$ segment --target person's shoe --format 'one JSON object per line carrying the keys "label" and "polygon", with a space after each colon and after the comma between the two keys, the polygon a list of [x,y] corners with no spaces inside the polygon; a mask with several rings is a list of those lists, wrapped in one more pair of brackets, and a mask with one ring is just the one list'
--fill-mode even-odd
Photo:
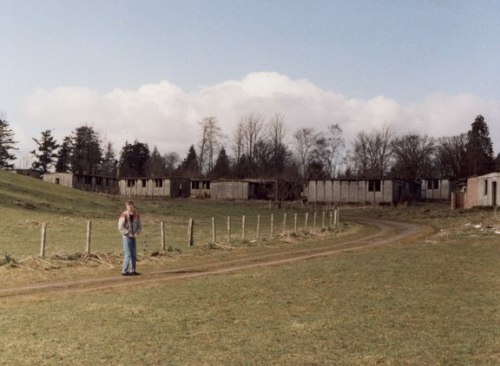
{"label": "person's shoe", "polygon": [[140,275],[142,274],[136,271],[133,272],[129,274],[134,275]]}
{"label": "person's shoe", "polygon": [[132,274],[133,273],[131,273],[125,272],[120,274],[123,276],[128,276]]}

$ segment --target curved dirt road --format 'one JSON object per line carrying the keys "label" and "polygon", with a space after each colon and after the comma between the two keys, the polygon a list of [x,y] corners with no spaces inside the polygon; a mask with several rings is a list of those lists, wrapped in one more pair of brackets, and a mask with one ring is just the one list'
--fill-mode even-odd
{"label": "curved dirt road", "polygon": [[203,263],[188,267],[148,272],[139,277],[130,277],[116,276],[56,282],[46,282],[16,287],[8,287],[0,288],[0,301],[11,299],[37,297],[50,295],[113,289],[125,287],[140,286],[154,283],[228,273],[263,267],[279,265],[333,255],[345,252],[377,247],[391,244],[416,241],[423,236],[432,233],[431,228],[415,224],[388,221],[384,220],[349,217],[346,221],[377,227],[377,232],[359,239],[329,242],[322,246],[313,248],[295,249],[284,249],[280,247],[267,254],[251,254],[240,259],[219,261],[207,264]]}

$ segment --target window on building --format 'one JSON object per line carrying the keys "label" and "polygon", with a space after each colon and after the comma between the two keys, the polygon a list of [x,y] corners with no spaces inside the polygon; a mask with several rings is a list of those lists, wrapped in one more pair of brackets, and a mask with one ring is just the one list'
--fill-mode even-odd
{"label": "window on building", "polygon": [[89,185],[92,184],[92,177],[88,176],[85,176],[84,180],[85,184]]}
{"label": "window on building", "polygon": [[368,185],[368,191],[371,192],[380,192],[381,190],[381,180],[369,180]]}
{"label": "window on building", "polygon": [[439,180],[437,179],[429,179],[427,182],[427,189],[431,190],[434,189],[438,189],[439,187]]}
{"label": "window on building", "polygon": [[60,184],[60,178],[55,178],[55,184]]}
{"label": "window on building", "polygon": [[200,182],[198,181],[193,181],[192,183],[193,187],[191,188],[195,189],[199,189]]}
{"label": "window on building", "polygon": [[101,186],[102,184],[102,177],[97,177],[96,180],[96,185],[97,185]]}
{"label": "window on building", "polygon": [[142,183],[142,187],[145,188],[147,184],[147,180],[146,179],[142,179],[141,181]]}
{"label": "window on building", "polygon": [[135,185],[135,180],[133,179],[128,179],[127,182],[127,187],[134,187]]}
{"label": "window on building", "polygon": [[161,179],[155,179],[155,187],[163,187],[163,180]]}
{"label": "window on building", "polygon": [[487,195],[488,193],[488,180],[485,180],[484,183],[484,195]]}

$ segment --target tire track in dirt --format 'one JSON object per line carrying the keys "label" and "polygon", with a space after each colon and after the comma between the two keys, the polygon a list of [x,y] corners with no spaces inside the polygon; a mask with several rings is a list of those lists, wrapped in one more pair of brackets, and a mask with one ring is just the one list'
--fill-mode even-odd
{"label": "tire track in dirt", "polygon": [[194,266],[149,272],[139,277],[129,277],[117,276],[67,281],[41,283],[9,288],[0,288],[0,301],[22,298],[38,298],[50,295],[87,292],[118,289],[126,287],[137,287],[160,282],[172,281],[238,272],[262,267],[275,266],[281,265],[354,251],[378,247],[403,242],[412,242],[432,232],[431,228],[415,224],[388,221],[376,219],[358,218],[353,217],[346,220],[364,225],[374,226],[379,230],[375,233],[362,238],[332,243],[316,248],[293,249],[285,250],[281,248],[275,252],[264,254],[250,255],[244,258],[234,260],[220,261],[208,264],[198,264]]}

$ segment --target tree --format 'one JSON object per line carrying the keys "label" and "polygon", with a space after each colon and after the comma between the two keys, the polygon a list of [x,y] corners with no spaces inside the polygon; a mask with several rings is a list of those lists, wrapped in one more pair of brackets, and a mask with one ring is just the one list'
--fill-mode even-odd
{"label": "tree", "polygon": [[191,178],[200,177],[200,169],[198,164],[198,160],[196,152],[194,145],[191,145],[189,149],[186,157],[181,164],[177,170],[177,173],[182,177]]}
{"label": "tree", "polygon": [[202,131],[198,145],[199,149],[199,157],[198,155],[200,169],[204,172],[211,171],[214,165],[214,159],[217,148],[218,149],[220,138],[221,140],[222,134],[221,129],[218,125],[218,120],[214,117],[208,117],[199,122]]}
{"label": "tree", "polygon": [[327,168],[328,172],[331,177],[335,177],[337,173],[338,166],[341,159],[341,152],[345,145],[344,140],[342,136],[342,131],[341,127],[337,124],[330,124],[327,129],[328,132],[326,137],[326,141],[328,145],[328,154],[326,162],[327,162]]}
{"label": "tree", "polygon": [[170,152],[172,153],[167,153],[164,157],[165,161],[166,173],[167,176],[172,176],[175,172],[177,168],[178,163],[180,162],[180,158],[179,154],[175,152]]}
{"label": "tree", "polygon": [[98,134],[92,127],[86,126],[80,126],[73,132],[72,141],[72,153],[70,157],[71,169],[73,173],[92,175],[98,174],[100,170],[100,166],[102,159],[102,150]]}
{"label": "tree", "polygon": [[135,140],[133,144],[129,144],[127,140],[122,148],[119,161],[119,173],[120,177],[146,177],[148,174],[148,166],[150,159],[150,152],[147,143],[142,143]]}
{"label": "tree", "polygon": [[272,167],[271,175],[276,178],[283,173],[285,167],[286,161],[287,149],[284,144],[285,134],[286,136],[285,120],[283,115],[277,112],[271,119],[269,123],[268,130],[269,141],[271,152],[270,158]]}
{"label": "tree", "polygon": [[105,149],[104,155],[101,166],[101,174],[105,176],[114,177],[118,176],[117,175],[118,165],[118,161],[116,158],[113,146],[111,142],[108,142]]}
{"label": "tree", "polygon": [[432,176],[432,163],[435,147],[433,139],[426,135],[408,134],[394,139],[392,143],[392,148],[394,152],[395,158],[394,173],[397,178],[408,179],[420,179]]}
{"label": "tree", "polygon": [[12,162],[16,159],[14,155],[9,151],[18,149],[14,146],[17,142],[13,139],[14,135],[13,131],[9,128],[9,124],[7,120],[0,118],[0,170],[12,169],[14,165]]}
{"label": "tree", "polygon": [[300,164],[302,176],[306,176],[309,164],[312,159],[312,152],[317,139],[315,131],[311,128],[302,128],[295,132],[293,136],[295,140],[295,148]]}
{"label": "tree", "polygon": [[379,130],[373,130],[369,133],[363,132],[358,133],[353,143],[352,157],[354,170],[357,176],[365,178],[382,178],[388,173],[392,155],[391,142],[393,134],[391,127],[384,127]]}
{"label": "tree", "polygon": [[229,178],[231,174],[231,167],[229,159],[223,146],[218,155],[217,159],[213,168],[209,173],[210,178],[216,179],[225,178]]}
{"label": "tree", "polygon": [[262,132],[264,121],[263,117],[259,114],[249,114],[241,119],[240,121],[242,137],[242,142],[243,150],[247,157],[250,162],[254,162],[255,150],[255,145],[259,140]]}
{"label": "tree", "polygon": [[467,133],[466,155],[467,169],[468,175],[481,175],[492,172],[494,168],[494,159],[492,142],[489,136],[489,129],[482,115],[478,115],[475,120],[471,125],[471,129]]}
{"label": "tree", "polygon": [[32,168],[42,174],[46,174],[49,170],[49,169],[53,164],[58,155],[56,151],[59,147],[56,141],[52,135],[50,130],[46,130],[41,133],[40,141],[33,137],[34,142],[38,145],[38,149],[30,152],[35,156],[35,160],[32,165]]}
{"label": "tree", "polygon": [[71,171],[71,163],[72,143],[72,138],[68,136],[63,139],[63,142],[59,149],[57,162],[55,167],[56,173],[63,173]]}
{"label": "tree", "polygon": [[160,154],[156,146],[155,146],[151,155],[149,162],[149,176],[154,177],[167,177],[166,161],[164,157]]}
{"label": "tree", "polygon": [[462,134],[457,136],[445,137],[438,139],[438,143],[436,149],[436,167],[441,176],[448,177],[461,178],[466,177],[466,154],[467,134]]}
{"label": "tree", "polygon": [[500,172],[500,153],[498,154],[497,155],[497,156],[495,160],[495,170],[496,172]]}

